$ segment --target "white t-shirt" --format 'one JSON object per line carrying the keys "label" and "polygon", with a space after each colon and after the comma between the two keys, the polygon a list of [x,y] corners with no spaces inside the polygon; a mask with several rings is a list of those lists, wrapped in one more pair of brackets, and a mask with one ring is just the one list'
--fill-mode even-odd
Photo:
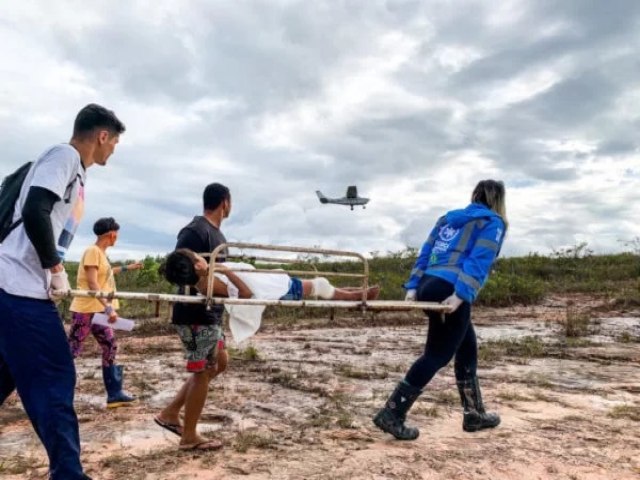
{"label": "white t-shirt", "polygon": [[[289,291],[290,277],[284,270],[280,273],[236,272],[236,274],[252,292],[252,298],[265,299],[279,299]],[[226,304],[225,308],[229,314],[229,326],[235,341],[240,342],[254,335],[260,327],[262,314],[266,306],[242,305],[230,305]],[[217,274],[215,275],[227,285],[229,298],[238,298],[238,289],[228,279],[225,275]],[[238,262],[225,262],[224,265],[231,270],[244,269],[254,269],[254,265]]]}
{"label": "white t-shirt", "polygon": [[[30,187],[35,186],[44,188],[56,194],[62,200],[55,202],[50,216],[58,253],[63,259],[72,241],[84,211],[84,186],[86,174],[81,162],[80,156],[76,149],[67,144],[61,144],[52,147],[39,157],[32,166],[24,181],[15,209],[13,220],[19,220]],[[35,249],[28,238],[23,224],[13,230],[0,246],[0,288],[13,295],[47,300],[51,276],[49,270],[43,269]]]}
{"label": "white t-shirt", "polygon": [[[273,268],[272,273],[250,272],[236,272],[236,276],[252,291],[252,298],[261,299],[278,299],[285,295],[288,291],[290,286],[290,276],[283,270]],[[239,262],[225,262],[224,266],[231,270],[253,270],[256,268],[251,264]],[[216,274],[226,284],[229,291],[229,297],[233,298],[237,298],[238,294],[237,288],[222,274]]]}

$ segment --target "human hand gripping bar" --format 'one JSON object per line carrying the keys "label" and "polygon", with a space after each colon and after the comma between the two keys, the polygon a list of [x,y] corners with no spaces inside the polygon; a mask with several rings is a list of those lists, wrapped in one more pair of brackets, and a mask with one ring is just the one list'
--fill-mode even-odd
{"label": "human hand gripping bar", "polygon": [[[63,268],[55,273],[51,273],[51,279],[49,291],[49,297],[53,300],[59,300],[65,296],[71,289],[66,271]],[[62,295],[57,295],[58,291],[62,293]]]}

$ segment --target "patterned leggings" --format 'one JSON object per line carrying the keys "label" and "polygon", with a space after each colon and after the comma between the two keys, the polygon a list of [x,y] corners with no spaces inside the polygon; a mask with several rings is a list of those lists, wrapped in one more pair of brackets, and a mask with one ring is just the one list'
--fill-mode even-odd
{"label": "patterned leggings", "polygon": [[69,334],[68,339],[73,357],[76,358],[80,355],[84,341],[91,332],[102,349],[102,366],[107,367],[115,364],[115,357],[117,350],[116,338],[111,328],[103,326],[91,324],[93,313],[80,313],[72,312],[72,325]]}

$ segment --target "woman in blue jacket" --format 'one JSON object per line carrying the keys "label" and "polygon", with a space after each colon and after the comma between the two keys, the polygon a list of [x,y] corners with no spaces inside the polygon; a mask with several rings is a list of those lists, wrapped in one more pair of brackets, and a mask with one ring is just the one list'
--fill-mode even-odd
{"label": "woman in blue jacket", "polygon": [[443,316],[437,312],[427,312],[429,319],[429,328],[424,353],[417,359],[381,409],[374,418],[374,423],[382,430],[393,435],[398,439],[412,440],[418,437],[419,429],[405,426],[406,415],[426,384],[431,380],[438,370],[446,366],[455,355],[455,374],[464,412],[463,429],[468,432],[495,427],[500,423],[499,415],[485,412],[476,374],[477,366],[477,344],[475,331],[471,319],[471,305],[487,279],[491,268],[500,251],[507,226],[505,203],[505,189],[502,181],[482,180],[472,192],[471,204],[464,209],[451,211],[439,219],[423,246],[409,278],[404,286],[407,291],[405,300],[440,302],[451,307],[450,313]]}

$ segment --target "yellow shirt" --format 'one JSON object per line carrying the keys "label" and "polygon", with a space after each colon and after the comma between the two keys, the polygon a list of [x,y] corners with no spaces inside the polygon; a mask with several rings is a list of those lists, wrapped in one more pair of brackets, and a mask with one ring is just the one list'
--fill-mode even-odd
{"label": "yellow shirt", "polygon": [[[84,253],[78,268],[77,283],[77,288],[83,290],[90,290],[87,278],[85,267],[97,267],[98,271],[97,279],[101,291],[106,292],[115,292],[116,288],[114,274],[104,251],[94,244],[86,249]],[[70,310],[77,313],[92,313],[103,312],[105,307],[98,299],[87,297],[75,297],[71,303]],[[117,310],[119,307],[118,300],[114,299],[111,303],[112,307]]]}

